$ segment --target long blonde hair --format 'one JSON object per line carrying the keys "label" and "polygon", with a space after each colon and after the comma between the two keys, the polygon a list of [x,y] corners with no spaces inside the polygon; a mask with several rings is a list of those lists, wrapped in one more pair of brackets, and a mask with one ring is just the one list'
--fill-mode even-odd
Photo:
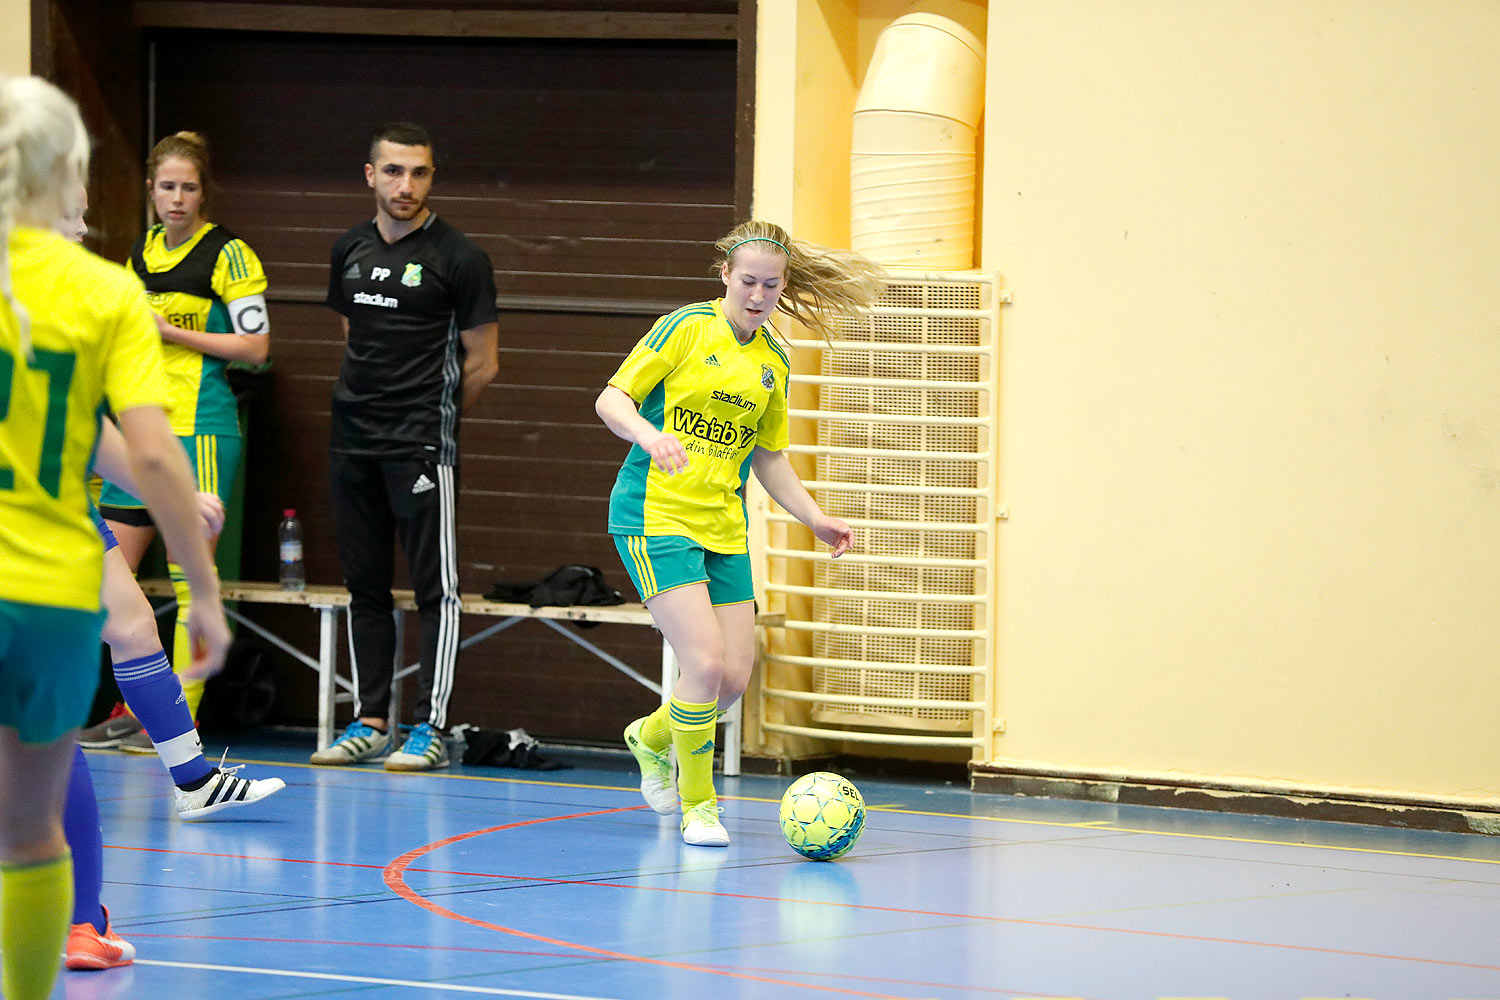
{"label": "long blonde hair", "polygon": [[833,316],[857,314],[875,303],[888,279],[886,271],[878,264],[852,251],[834,249],[804,241],[794,241],[782,227],[770,222],[751,220],[740,224],[714,244],[720,255],[714,271],[733,270],[735,253],[744,245],[753,245],[761,249],[777,248],[787,256],[784,290],[778,302],[777,309],[816,331],[828,342],[833,332],[831,321]]}
{"label": "long blonde hair", "polygon": [[62,214],[63,194],[70,185],[87,180],[90,141],[75,103],[55,86],[37,77],[0,78],[0,295],[18,322],[21,350],[30,356],[30,317],[14,294],[8,244],[18,216],[23,210],[54,220]]}

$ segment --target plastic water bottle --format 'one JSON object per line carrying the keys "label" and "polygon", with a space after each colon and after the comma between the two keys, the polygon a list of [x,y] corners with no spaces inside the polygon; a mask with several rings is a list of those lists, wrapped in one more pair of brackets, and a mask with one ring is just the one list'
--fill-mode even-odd
{"label": "plastic water bottle", "polygon": [[279,526],[280,580],[281,589],[291,591],[301,591],[305,589],[305,570],[303,556],[303,538],[302,527],[294,509],[286,509]]}

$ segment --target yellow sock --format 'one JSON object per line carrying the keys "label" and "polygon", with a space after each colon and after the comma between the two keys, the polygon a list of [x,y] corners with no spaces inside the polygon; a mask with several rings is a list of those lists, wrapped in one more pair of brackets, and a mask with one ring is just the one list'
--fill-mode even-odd
{"label": "yellow sock", "polygon": [[66,940],[72,908],[72,857],[66,853],[59,858],[31,865],[0,866],[0,965],[4,966],[0,979],[0,994],[11,1000],[44,1000],[51,992],[60,967],[59,956]]}
{"label": "yellow sock", "polygon": [[[642,740],[648,748],[659,753],[664,751],[671,743],[671,732],[669,724],[670,709],[668,703],[664,703],[646,717],[642,725],[641,736]],[[716,712],[716,721],[722,721],[727,711],[721,708]]]}
{"label": "yellow sock", "polygon": [[713,781],[714,745],[714,729],[717,712],[717,702],[697,704],[680,701],[674,695],[669,704],[669,725],[678,763],[678,788],[684,811],[700,802],[715,798]]}
{"label": "yellow sock", "polygon": [[[192,651],[187,624],[192,601],[191,593],[180,565],[170,562],[167,567],[177,601],[177,612],[174,630],[172,664],[174,672],[181,676],[182,672],[189,667],[192,661]],[[181,678],[181,683],[190,715],[196,720],[198,709],[204,693],[205,680]]]}
{"label": "yellow sock", "polygon": [[664,703],[646,717],[641,730],[641,738],[648,748],[659,753],[664,751],[671,745],[672,737],[668,722],[669,716],[669,703]]}

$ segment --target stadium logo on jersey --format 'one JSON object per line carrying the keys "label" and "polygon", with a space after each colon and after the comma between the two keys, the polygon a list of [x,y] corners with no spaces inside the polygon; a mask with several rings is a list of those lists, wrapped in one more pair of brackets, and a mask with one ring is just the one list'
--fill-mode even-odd
{"label": "stadium logo on jersey", "polygon": [[774,372],[769,365],[762,364],[761,373],[761,383],[763,387],[769,391],[774,391],[776,385]]}
{"label": "stadium logo on jersey", "polygon": [[709,366],[720,367],[721,364],[715,355],[711,355],[706,358],[704,363]]}
{"label": "stadium logo on jersey", "polygon": [[753,400],[749,400],[738,394],[731,395],[720,390],[714,390],[711,397],[715,400],[722,401],[739,407],[739,408],[753,411],[757,409],[757,405]]}
{"label": "stadium logo on jersey", "polygon": [[385,296],[375,293],[356,292],[353,296],[353,304],[377,306],[387,308],[398,308],[399,300],[393,297]]}
{"label": "stadium logo on jersey", "polygon": [[676,407],[673,412],[673,431],[678,434],[684,434],[711,443],[741,449],[754,440],[755,428],[741,426],[727,420],[716,419],[687,408]]}
{"label": "stadium logo on jersey", "polygon": [[421,494],[432,490],[436,488],[435,484],[424,474],[420,474],[418,478],[414,483],[411,490],[413,495]]}
{"label": "stadium logo on jersey", "polygon": [[361,278],[361,271],[358,262],[356,261],[350,263],[343,274],[343,279],[357,279]]}
{"label": "stadium logo on jersey", "polygon": [[422,265],[418,263],[406,263],[404,271],[401,280],[402,285],[408,287],[416,287],[420,286],[422,279]]}

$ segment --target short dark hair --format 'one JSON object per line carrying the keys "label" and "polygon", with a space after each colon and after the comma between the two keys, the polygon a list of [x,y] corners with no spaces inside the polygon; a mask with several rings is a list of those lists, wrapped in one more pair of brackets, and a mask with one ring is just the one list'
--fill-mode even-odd
{"label": "short dark hair", "polygon": [[399,145],[410,146],[424,146],[431,150],[433,146],[431,138],[426,129],[419,125],[403,121],[385,123],[373,133],[370,146],[369,162],[374,163],[377,157],[380,143],[386,141]]}

